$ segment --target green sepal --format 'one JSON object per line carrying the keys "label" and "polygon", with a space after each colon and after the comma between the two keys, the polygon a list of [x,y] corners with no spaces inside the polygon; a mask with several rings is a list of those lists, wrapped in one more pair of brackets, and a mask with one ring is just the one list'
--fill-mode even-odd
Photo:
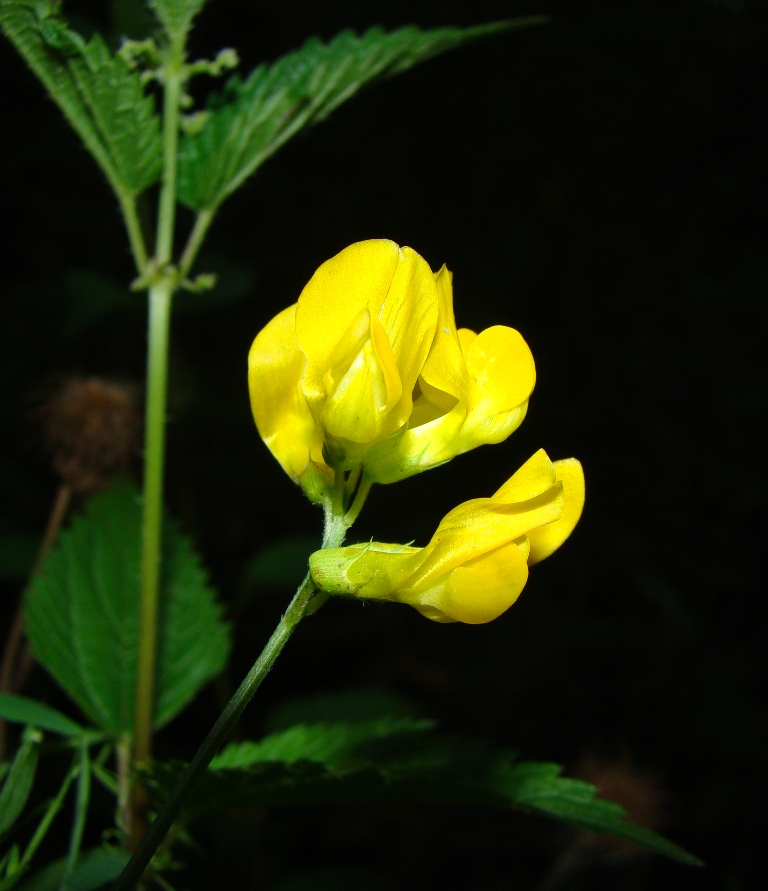
{"label": "green sepal", "polygon": [[181,136],[178,175],[178,198],[191,209],[212,212],[286,142],[305,127],[319,122],[369,83],[401,73],[421,62],[473,40],[500,32],[544,22],[545,18],[531,17],[470,28],[443,28],[425,31],[415,27],[406,27],[389,33],[374,27],[359,37],[350,31],[342,32],[327,44],[316,38],[311,39],[301,48],[268,65],[260,65],[244,81],[235,76],[228,81],[222,93],[213,97],[209,104],[209,117],[199,132]]}

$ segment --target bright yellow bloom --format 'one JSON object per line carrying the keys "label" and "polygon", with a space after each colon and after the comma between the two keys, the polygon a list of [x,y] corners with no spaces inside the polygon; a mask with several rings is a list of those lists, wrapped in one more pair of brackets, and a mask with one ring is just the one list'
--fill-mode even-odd
{"label": "bright yellow bloom", "polygon": [[249,382],[252,408],[259,432],[284,469],[312,495],[327,489],[334,470],[347,471],[362,464],[370,481],[392,482],[441,463],[480,444],[501,441],[521,423],[535,379],[534,361],[522,337],[511,328],[496,326],[477,335],[466,329],[457,331],[453,314],[450,272],[444,267],[434,275],[419,254],[384,239],[355,243],[322,265],[303,290],[296,305],[280,313],[257,335],[249,355]]}
{"label": "bright yellow bloom", "polygon": [[442,622],[459,621],[471,624],[485,623],[499,616],[514,603],[526,583],[529,566],[547,557],[569,536],[580,516],[584,500],[584,478],[580,463],[573,458],[552,463],[541,449],[491,497],[464,502],[446,515],[426,548],[374,543],[315,552],[309,560],[313,579],[321,590],[342,595],[407,603],[432,620]]}
{"label": "bright yellow bloom", "polygon": [[479,445],[502,442],[519,426],[526,414],[529,398],[535,383],[535,364],[529,348],[519,332],[509,327],[495,326],[477,334],[468,329],[457,329],[454,317],[451,274],[444,265],[435,276],[438,293],[438,326],[426,361],[419,377],[413,410],[408,427],[371,451],[367,467],[369,475],[379,482],[392,482],[438,465]]}

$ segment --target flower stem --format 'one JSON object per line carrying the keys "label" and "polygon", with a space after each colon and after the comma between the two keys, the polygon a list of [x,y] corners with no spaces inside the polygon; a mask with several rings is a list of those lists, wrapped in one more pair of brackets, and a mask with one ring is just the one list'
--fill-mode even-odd
{"label": "flower stem", "polygon": [[156,818],[139,844],[129,862],[113,887],[113,891],[127,891],[134,888],[212,759],[232,729],[282,650],[286,642],[305,613],[308,605],[316,591],[314,584],[308,575],[298,590],[287,610],[259,657],[205,739]]}

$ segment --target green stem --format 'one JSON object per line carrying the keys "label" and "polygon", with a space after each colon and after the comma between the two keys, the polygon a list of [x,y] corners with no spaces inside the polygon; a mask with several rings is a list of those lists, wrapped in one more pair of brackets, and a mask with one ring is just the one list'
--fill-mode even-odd
{"label": "green stem", "polygon": [[68,880],[77,863],[80,853],[90,797],[91,777],[91,764],[87,740],[83,739],[79,745],[79,769],[75,807],[75,811],[65,872],[60,888],[64,891],[68,890]]}
{"label": "green stem", "polygon": [[172,256],[176,205],[176,181],[181,95],[184,73],[184,47],[186,33],[179,38],[175,39],[170,43],[168,59],[164,69],[163,140],[163,177],[159,208],[155,260],[160,269],[170,262]]}
{"label": "green stem", "polygon": [[45,837],[50,825],[62,806],[68,790],[78,771],[76,762],[67,773],[58,793],[49,804],[46,811],[30,841],[21,859],[20,865],[21,869],[27,866]]}
{"label": "green stem", "polygon": [[198,214],[192,230],[179,262],[179,275],[181,279],[187,278],[203,240],[214,218],[214,210],[201,210]]}
{"label": "green stem", "polygon": [[148,762],[151,752],[151,735],[154,700],[154,684],[157,642],[157,619],[160,570],[167,368],[168,342],[173,286],[169,279],[163,278],[149,289],[149,316],[146,419],[140,602],[137,664],[136,705],[134,720],[134,760],[141,764]]}
{"label": "green stem", "polygon": [[163,138],[163,178],[159,204],[155,264],[159,275],[149,288],[149,312],[145,454],[140,600],[137,661],[136,706],[134,720],[134,762],[145,765],[151,757],[151,739],[154,704],[158,598],[160,570],[168,342],[172,298],[177,281],[166,268],[170,262],[173,248],[176,196],[176,175],[181,92],[182,90],[185,34],[171,42],[164,71]]}
{"label": "green stem", "polygon": [[113,887],[113,891],[127,891],[135,887],[208,765],[238,720],[306,611],[308,605],[316,590],[309,574],[298,590],[287,610],[259,657],[205,739],[156,818]]}

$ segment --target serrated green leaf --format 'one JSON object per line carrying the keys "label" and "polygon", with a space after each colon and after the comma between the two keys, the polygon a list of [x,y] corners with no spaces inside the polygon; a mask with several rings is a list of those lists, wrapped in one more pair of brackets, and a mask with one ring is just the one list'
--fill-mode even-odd
{"label": "serrated green leaf", "polygon": [[[122,871],[129,858],[129,854],[123,850],[95,848],[82,854],[72,872],[67,878],[67,891],[93,891],[116,879]],[[19,891],[59,891],[67,867],[67,858],[61,858],[33,875],[20,887]]]}
{"label": "serrated green leaf", "polygon": [[[139,600],[139,573],[141,530],[141,501],[135,486],[123,480],[107,491],[91,498],[85,510],[60,537],[38,576],[33,580],[26,607],[26,629],[35,654],[79,706],[99,726],[114,734],[130,732],[133,718]],[[166,524],[163,537],[162,591],[160,605],[155,723],[158,727],[172,718],[225,663],[229,646],[228,631],[191,543],[170,524]]]}
{"label": "serrated green leaf", "polygon": [[316,762],[337,768],[344,768],[365,762],[359,750],[362,745],[405,734],[422,733],[434,727],[434,722],[426,719],[396,718],[385,716],[370,721],[311,724],[300,724],[270,735],[258,742],[246,741],[229,745],[210,763],[211,770],[247,769],[256,765],[271,762],[281,762],[290,765],[302,760]]}
{"label": "serrated green leaf", "polygon": [[598,833],[605,833],[617,836],[689,865],[702,865],[700,860],[652,831],[627,821],[624,809],[618,804],[598,797],[598,789],[585,781],[561,776],[561,766],[550,763],[524,763],[500,766],[495,783],[497,790],[516,803],[517,807],[561,820],[575,826]]}
{"label": "serrated green leaf", "polygon": [[42,740],[42,734],[34,728],[27,728],[23,735],[21,744],[16,754],[0,791],[0,836],[8,831],[13,825],[23,810],[31,790],[37,766],[39,745]]}
{"label": "serrated green leaf", "polygon": [[159,117],[155,114],[153,98],[145,94],[140,74],[131,70],[123,58],[112,54],[97,34],[86,43],[80,35],[69,29],[59,14],[57,5],[47,0],[0,0],[0,26],[51,95],[98,163],[120,199],[132,198],[158,181],[161,168],[161,147]]}
{"label": "serrated green leaf", "polygon": [[[556,819],[584,829],[616,835],[688,864],[699,863],[693,856],[649,830],[627,822],[621,806],[598,798],[596,788],[585,782],[561,776],[559,765],[516,761],[515,753],[477,741],[431,734],[432,721],[385,717],[376,720],[301,724],[257,741],[230,744],[212,763],[193,800],[190,811],[221,807],[301,805],[337,801],[401,801],[463,805],[478,805],[521,810]],[[155,782],[167,791],[181,772],[178,766],[157,764],[153,773]]]}
{"label": "serrated green leaf", "polygon": [[38,701],[25,697],[13,694],[0,694],[0,718],[16,723],[30,724],[43,729],[66,736],[81,736],[87,732],[85,728],[73,721],[57,710]]}
{"label": "serrated green leaf", "polygon": [[194,17],[199,13],[205,4],[206,0],[149,0],[149,4],[160,22],[170,35],[174,37],[179,37],[185,34],[188,30]]}
{"label": "serrated green leaf", "polygon": [[211,100],[208,119],[199,133],[182,136],[178,172],[178,193],[180,201],[195,210],[215,211],[219,204],[257,170],[259,166],[302,128],[320,121],[365,86],[377,80],[396,75],[425,60],[475,39],[502,31],[542,22],[544,18],[528,18],[465,29],[445,28],[423,31],[415,27],[407,27],[388,33],[376,27],[359,36],[347,30],[326,44],[315,38],[271,65],[258,66],[243,82],[237,76],[230,79],[221,95]]}

